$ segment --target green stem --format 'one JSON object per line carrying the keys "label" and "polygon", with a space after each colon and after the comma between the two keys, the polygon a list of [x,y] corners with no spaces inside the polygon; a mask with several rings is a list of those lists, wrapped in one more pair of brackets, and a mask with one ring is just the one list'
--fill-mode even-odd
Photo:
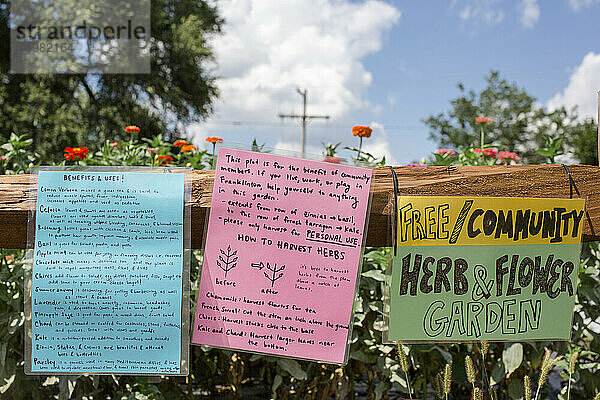
{"label": "green stem", "polygon": [[412,400],[412,392],[410,384],[410,382],[407,371],[405,371],[405,376],[409,393],[409,398]]}
{"label": "green stem", "polygon": [[[425,364],[424,370],[425,374],[424,372],[423,392],[423,400],[427,400],[427,394],[428,396],[427,389],[427,379],[429,371],[428,372],[427,364]],[[434,396],[435,398],[435,395]]]}
{"label": "green stem", "polygon": [[360,160],[360,156],[362,147],[362,140],[363,140],[362,136],[359,136],[359,146],[357,158],[358,159]]}
{"label": "green stem", "polygon": [[483,126],[480,127],[481,131],[481,138],[480,140],[481,146],[482,151],[484,147],[484,133]]}
{"label": "green stem", "polygon": [[216,166],[215,165],[215,156],[216,146],[216,142],[213,142],[212,159],[212,167]]}
{"label": "green stem", "polygon": [[485,358],[485,354],[482,354],[482,373],[481,377],[482,383],[482,395],[486,394],[485,393],[485,387],[486,373]]}
{"label": "green stem", "polygon": [[567,400],[570,400],[570,396],[571,382],[572,375],[570,371],[569,374],[568,389],[567,396]]}

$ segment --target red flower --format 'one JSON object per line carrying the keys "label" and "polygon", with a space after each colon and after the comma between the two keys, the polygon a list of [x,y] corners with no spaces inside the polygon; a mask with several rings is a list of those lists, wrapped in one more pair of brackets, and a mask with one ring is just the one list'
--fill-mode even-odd
{"label": "red flower", "polygon": [[325,157],[323,161],[326,162],[337,164],[339,164],[343,161],[341,158],[330,156],[326,157]]}
{"label": "red flower", "polygon": [[472,151],[477,154],[482,153],[482,149],[478,148],[474,148]]}
{"label": "red flower", "polygon": [[356,136],[363,138],[367,138],[370,137],[373,129],[367,126],[354,126],[352,129],[352,133],[355,137]]}
{"label": "red flower", "polygon": [[497,153],[497,158],[502,160],[505,161],[512,161],[510,160],[517,162],[520,160],[520,157],[515,153],[507,151],[501,151]]}
{"label": "red flower", "polygon": [[81,160],[85,159],[88,155],[89,151],[87,147],[77,147],[73,148],[69,147],[66,147],[64,156],[66,160],[74,160],[77,158]]}
{"label": "red flower", "polygon": [[456,154],[454,150],[448,149],[440,148],[435,151],[435,154],[441,154],[439,155],[449,154],[449,156],[455,156]]}
{"label": "red flower", "polygon": [[475,121],[476,124],[490,124],[494,121],[493,120],[487,117],[477,117]]}
{"label": "red flower", "polygon": [[188,145],[188,142],[184,140],[176,140],[173,144],[174,146],[179,147],[183,146]]}
{"label": "red flower", "polygon": [[185,145],[180,148],[181,153],[185,153],[192,152],[198,149],[193,145]]}
{"label": "red flower", "polygon": [[204,140],[207,142],[212,143],[219,143],[223,142],[223,139],[218,137],[208,137]]}
{"label": "red flower", "polygon": [[113,148],[119,147],[120,146],[120,142],[118,141],[114,140],[110,142],[110,146]]}
{"label": "red flower", "polygon": [[138,133],[140,132],[140,128],[136,126],[132,125],[133,126],[128,126],[125,128],[125,132],[128,133]]}
{"label": "red flower", "polygon": [[491,148],[487,148],[483,150],[483,152],[484,156],[491,157],[496,157],[497,153],[497,152],[495,149]]}
{"label": "red flower", "polygon": [[158,155],[157,157],[158,165],[162,165],[161,166],[165,165],[170,162],[173,161],[173,157],[172,156],[164,155]]}

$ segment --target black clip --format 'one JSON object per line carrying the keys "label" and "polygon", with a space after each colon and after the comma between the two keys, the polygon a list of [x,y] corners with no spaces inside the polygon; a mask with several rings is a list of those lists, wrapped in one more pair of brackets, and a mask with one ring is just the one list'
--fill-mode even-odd
{"label": "black clip", "polygon": [[394,257],[397,253],[397,242],[396,238],[398,221],[397,210],[397,204],[399,193],[398,185],[398,181],[396,173],[392,166],[389,166],[392,176],[394,192],[394,202],[393,219],[393,227],[392,236],[394,251]]}
{"label": "black clip", "polygon": [[573,196],[573,192],[574,184],[572,176],[569,168],[566,164],[562,164],[568,175],[570,188],[570,197],[572,200]]}

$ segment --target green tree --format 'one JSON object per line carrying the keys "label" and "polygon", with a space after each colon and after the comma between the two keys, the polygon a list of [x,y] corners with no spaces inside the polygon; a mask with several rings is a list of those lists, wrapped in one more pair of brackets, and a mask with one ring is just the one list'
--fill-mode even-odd
{"label": "green tree", "polygon": [[[152,40],[150,48],[151,56],[151,74],[90,74],[68,75],[47,74],[26,75],[9,73],[10,65],[8,40],[0,41],[0,142],[7,141],[11,133],[26,134],[33,138],[33,146],[43,163],[55,162],[63,158],[63,149],[68,146],[85,146],[103,141],[123,132],[125,126],[133,124],[140,126],[142,136],[150,138],[162,133],[166,141],[186,135],[180,128],[187,123],[201,120],[210,114],[217,91],[210,67],[213,57],[208,41],[212,36],[220,33],[222,20],[218,15],[216,7],[203,0],[156,0],[151,3]],[[9,38],[9,0],[0,0],[0,37]]]}
{"label": "green tree", "polygon": [[595,135],[594,121],[578,122],[576,110],[567,111],[564,107],[550,112],[536,104],[536,99],[515,83],[502,78],[498,71],[492,71],[486,78],[487,86],[478,93],[472,90],[467,91],[462,83],[457,84],[461,95],[451,100],[449,112],[429,116],[424,121],[430,128],[430,137],[444,147],[464,148],[470,146],[480,146],[480,128],[475,122],[477,117],[483,116],[491,118],[493,123],[485,127],[485,144],[497,146],[501,150],[513,151],[519,154],[524,162],[533,163],[545,162],[545,157],[535,152],[546,145],[546,138],[562,138],[567,147],[579,161],[586,163],[595,158],[596,146],[589,147],[590,143]]}
{"label": "green tree", "polygon": [[598,141],[597,124],[593,119],[589,118],[582,122],[577,124],[571,128],[569,134],[566,138],[566,145],[569,150],[581,164],[592,165],[598,165]]}

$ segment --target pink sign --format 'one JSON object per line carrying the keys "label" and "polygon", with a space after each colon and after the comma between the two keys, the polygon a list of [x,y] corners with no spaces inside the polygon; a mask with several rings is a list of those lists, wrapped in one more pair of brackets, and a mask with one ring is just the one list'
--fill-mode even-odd
{"label": "pink sign", "polygon": [[218,156],[192,343],[336,363],[344,363],[367,211],[372,170],[367,169],[252,152],[220,148]]}

